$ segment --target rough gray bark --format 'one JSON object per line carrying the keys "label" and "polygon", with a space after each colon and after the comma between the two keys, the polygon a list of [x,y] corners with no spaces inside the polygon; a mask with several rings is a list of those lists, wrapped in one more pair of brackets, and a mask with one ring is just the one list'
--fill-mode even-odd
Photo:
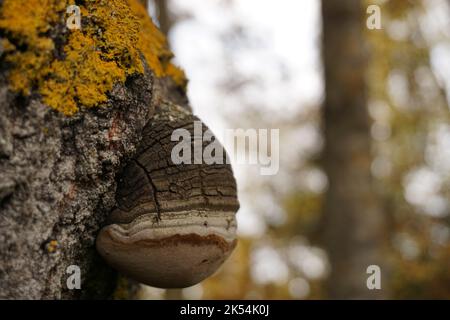
{"label": "rough gray bark", "polygon": [[[151,75],[147,74],[129,80],[125,86],[117,85],[113,92],[106,108],[95,108],[68,118],[43,105],[36,96],[26,99],[9,92],[4,78],[0,85],[0,298],[25,298],[30,299],[53,298],[99,298],[108,296],[115,285],[115,273],[103,263],[96,253],[94,247],[95,236],[106,217],[115,204],[115,174],[123,165],[123,159],[134,154],[143,128],[153,112]],[[82,273],[82,290],[68,290],[66,286],[66,268],[70,265],[79,265]]]}
{"label": "rough gray bark", "polygon": [[382,255],[384,239],[383,229],[384,219],[372,183],[370,168],[371,164],[370,143],[370,123],[367,111],[366,71],[368,54],[363,34],[365,26],[365,11],[359,0],[331,1],[324,0],[322,4],[323,22],[323,53],[325,68],[326,96],[323,119],[325,139],[324,156],[324,167],[329,180],[329,188],[326,195],[323,217],[323,240],[328,252],[332,269],[328,282],[328,290],[329,298],[381,298],[386,296],[385,282],[386,278],[382,277],[382,290],[369,290],[366,286],[367,277],[366,269],[370,264],[379,265],[382,271],[387,270]]}

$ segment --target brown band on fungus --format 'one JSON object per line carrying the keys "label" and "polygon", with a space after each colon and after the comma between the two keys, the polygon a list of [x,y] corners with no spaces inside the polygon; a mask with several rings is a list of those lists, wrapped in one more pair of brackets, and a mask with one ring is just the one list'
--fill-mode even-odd
{"label": "brown band on fungus", "polygon": [[[204,236],[199,236],[201,235],[191,233],[183,235],[177,234],[165,238],[157,239],[151,239],[139,240],[131,242],[141,247],[159,247],[176,246],[181,243],[190,245],[194,247],[199,246],[212,245],[216,246],[221,249],[224,253],[228,252],[232,250],[236,247],[237,243],[236,239],[231,242],[226,241],[225,239],[217,235],[211,234]],[[115,237],[111,234],[111,230],[107,230],[107,234],[112,240],[120,242],[120,238]],[[130,243],[124,242],[120,243],[130,245]]]}

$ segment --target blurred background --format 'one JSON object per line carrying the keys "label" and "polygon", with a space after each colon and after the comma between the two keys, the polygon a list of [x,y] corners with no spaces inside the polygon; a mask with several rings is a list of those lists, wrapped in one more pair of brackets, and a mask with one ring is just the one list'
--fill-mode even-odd
{"label": "blurred background", "polygon": [[[280,129],[280,170],[275,176],[261,176],[258,166],[234,165],[241,207],[238,213],[239,243],[234,253],[217,274],[199,285],[182,290],[166,290],[144,287],[139,297],[149,299],[313,299],[336,298],[450,298],[450,124],[449,120],[450,84],[450,0],[405,1],[311,0],[154,0],[149,3],[149,12],[168,37],[178,64],[184,68],[189,79],[188,94],[195,113],[221,138],[224,129],[255,128]],[[366,268],[373,264],[380,266],[382,273],[382,290],[372,292],[366,288]],[[368,6],[375,4],[381,9],[381,29],[367,29]]]}

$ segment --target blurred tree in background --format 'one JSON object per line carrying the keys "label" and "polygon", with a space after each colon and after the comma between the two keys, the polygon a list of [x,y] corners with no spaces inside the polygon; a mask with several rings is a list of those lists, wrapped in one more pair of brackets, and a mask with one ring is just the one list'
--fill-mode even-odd
{"label": "blurred tree in background", "polygon": [[364,4],[357,0],[323,1],[322,6],[323,28],[323,49],[325,88],[325,99],[323,114],[323,123],[325,142],[323,153],[324,169],[328,177],[329,185],[324,201],[323,222],[320,232],[330,260],[331,270],[327,283],[327,292],[329,297],[342,299],[357,298],[379,298],[387,296],[387,290],[368,290],[366,283],[367,277],[366,268],[371,265],[377,265],[386,270],[383,255],[384,240],[386,235],[383,231],[385,218],[380,208],[379,198],[374,191],[370,169],[372,161],[369,117],[367,107],[368,98],[366,80],[368,64],[368,47],[364,33],[366,18]]}
{"label": "blurred tree in background", "polygon": [[[239,0],[219,0],[211,2],[173,0],[169,1],[149,1],[149,8],[171,40],[172,47],[191,80],[189,90],[195,111],[203,102],[214,115],[210,117],[211,128],[218,114],[224,119],[228,128],[280,128],[280,171],[276,176],[262,177],[252,168],[235,168],[242,205],[240,242],[235,252],[219,273],[200,285],[183,290],[167,291],[145,287],[142,298],[273,299],[368,298],[450,298],[450,214],[448,201],[450,188],[450,127],[449,122],[450,58],[450,6],[447,0],[402,1],[324,0],[320,11],[319,1],[310,0],[304,11],[318,19],[311,19],[310,41],[315,44],[313,63],[317,63],[303,83],[314,83],[315,75],[323,76],[322,97],[305,102],[294,98],[299,94],[308,94],[294,85],[295,76],[300,72],[285,57],[277,41],[271,42],[270,30],[252,28],[253,18],[270,9],[273,18],[301,20],[289,7],[307,5],[293,0],[247,1],[254,4],[254,16],[233,14],[245,5]],[[366,269],[371,263],[382,267],[382,291],[369,291],[366,287]],[[382,15],[382,30],[366,29],[367,7],[372,4],[380,5]],[[294,43],[303,30],[292,28],[285,36]],[[180,30],[185,30],[194,44],[182,47]],[[205,69],[200,75],[190,74],[189,61],[199,61],[194,70]],[[246,233],[247,220],[259,232]],[[253,59],[261,68],[252,69]],[[208,29],[204,26],[217,25],[217,30]]]}

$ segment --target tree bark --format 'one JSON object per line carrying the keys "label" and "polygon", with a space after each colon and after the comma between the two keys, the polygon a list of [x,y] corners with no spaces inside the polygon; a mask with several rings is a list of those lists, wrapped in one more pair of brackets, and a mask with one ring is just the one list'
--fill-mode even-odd
{"label": "tree bark", "polygon": [[331,269],[327,286],[329,297],[334,299],[361,298],[386,298],[386,291],[383,286],[386,279],[382,276],[382,290],[369,290],[366,285],[367,278],[366,269],[369,265],[377,265],[381,267],[382,272],[386,270],[382,255],[384,219],[372,183],[371,173],[370,126],[367,109],[366,71],[368,53],[363,33],[365,28],[364,9],[358,0],[331,1],[324,0],[322,4],[323,24],[323,55],[325,70],[326,97],[324,106],[323,121],[325,140],[324,155],[324,167],[329,180],[329,186],[326,196],[323,215],[323,242],[329,254]]}
{"label": "tree bark", "polygon": [[[122,165],[123,160],[133,154],[141,132],[154,107],[150,103],[152,96],[152,81],[150,74],[131,79],[127,86],[117,85],[111,95],[109,109],[93,109],[70,118],[60,115],[41,103],[38,98],[24,99],[7,90],[8,86],[4,81],[0,84],[0,196],[0,298],[23,298],[30,299],[53,298],[103,298],[108,296],[115,287],[115,273],[106,267],[95,251],[94,244],[96,233],[115,203],[115,175]],[[67,277],[66,270],[71,264],[81,267],[82,290],[68,290],[66,284]]]}

